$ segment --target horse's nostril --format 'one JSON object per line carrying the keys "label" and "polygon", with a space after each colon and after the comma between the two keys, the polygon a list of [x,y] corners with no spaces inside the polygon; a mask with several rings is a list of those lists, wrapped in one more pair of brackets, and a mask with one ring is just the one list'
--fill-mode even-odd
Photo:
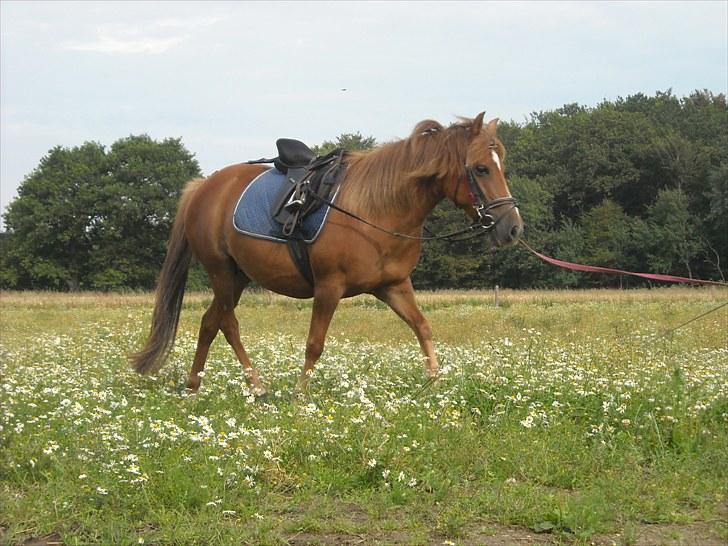
{"label": "horse's nostril", "polygon": [[516,224],[511,228],[510,233],[511,239],[514,240],[518,239],[522,235],[523,229],[521,225],[520,224]]}

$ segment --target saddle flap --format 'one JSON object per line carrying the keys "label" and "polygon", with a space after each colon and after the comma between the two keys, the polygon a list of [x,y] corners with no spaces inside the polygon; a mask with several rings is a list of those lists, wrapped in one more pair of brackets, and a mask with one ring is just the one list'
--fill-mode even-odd
{"label": "saddle flap", "polygon": [[307,145],[300,141],[294,139],[280,138],[276,142],[279,155],[277,159],[287,168],[300,168],[309,165],[316,156],[312,150]]}

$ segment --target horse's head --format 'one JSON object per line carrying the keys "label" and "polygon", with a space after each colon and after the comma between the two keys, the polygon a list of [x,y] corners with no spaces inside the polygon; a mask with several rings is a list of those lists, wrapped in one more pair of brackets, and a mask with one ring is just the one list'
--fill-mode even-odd
{"label": "horse's head", "polygon": [[495,243],[499,246],[505,246],[516,242],[523,233],[523,222],[515,200],[511,195],[507,183],[504,169],[505,149],[496,136],[498,118],[484,125],[484,113],[479,113],[469,126],[469,137],[462,174],[452,183],[456,188],[448,193],[457,206],[463,208],[471,219],[489,231]]}

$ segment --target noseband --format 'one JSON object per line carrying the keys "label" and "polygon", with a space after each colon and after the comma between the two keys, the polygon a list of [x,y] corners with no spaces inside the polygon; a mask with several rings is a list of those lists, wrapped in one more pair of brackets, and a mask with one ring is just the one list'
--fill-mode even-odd
{"label": "noseband", "polygon": [[[500,215],[496,220],[489,212],[494,209],[504,205],[510,204],[512,209],[518,206],[517,200],[511,196],[498,198],[489,201],[476,180],[474,171],[472,167],[465,165],[465,178],[468,184],[469,193],[473,203],[472,205],[477,215],[477,219],[472,226],[488,231],[494,229],[498,223],[502,220],[505,214]],[[458,178],[458,184],[453,195],[455,203],[462,178]]]}

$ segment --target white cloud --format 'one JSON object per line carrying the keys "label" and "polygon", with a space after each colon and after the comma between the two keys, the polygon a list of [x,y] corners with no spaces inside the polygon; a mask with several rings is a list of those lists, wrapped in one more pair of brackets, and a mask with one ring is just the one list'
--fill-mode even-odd
{"label": "white cloud", "polygon": [[69,51],[92,52],[108,54],[161,54],[171,50],[191,38],[195,32],[220,22],[221,18],[210,17],[206,18],[167,18],[155,20],[141,26],[131,27],[117,24],[111,25],[101,25],[96,28],[96,37],[90,41],[72,42],[67,42],[61,45],[61,49]]}
{"label": "white cloud", "polygon": [[64,45],[63,49],[72,51],[106,53],[107,54],[161,54],[173,48],[184,40],[183,36],[168,38],[136,37],[137,38],[121,38],[105,34],[100,32],[96,40],[88,42],[78,43],[69,43]]}
{"label": "white cloud", "polygon": [[194,18],[188,18],[184,19],[180,18],[168,18],[160,19],[154,22],[153,25],[159,28],[171,28],[184,29],[192,31],[210,26],[223,21],[223,17],[212,17],[200,18],[196,17]]}

